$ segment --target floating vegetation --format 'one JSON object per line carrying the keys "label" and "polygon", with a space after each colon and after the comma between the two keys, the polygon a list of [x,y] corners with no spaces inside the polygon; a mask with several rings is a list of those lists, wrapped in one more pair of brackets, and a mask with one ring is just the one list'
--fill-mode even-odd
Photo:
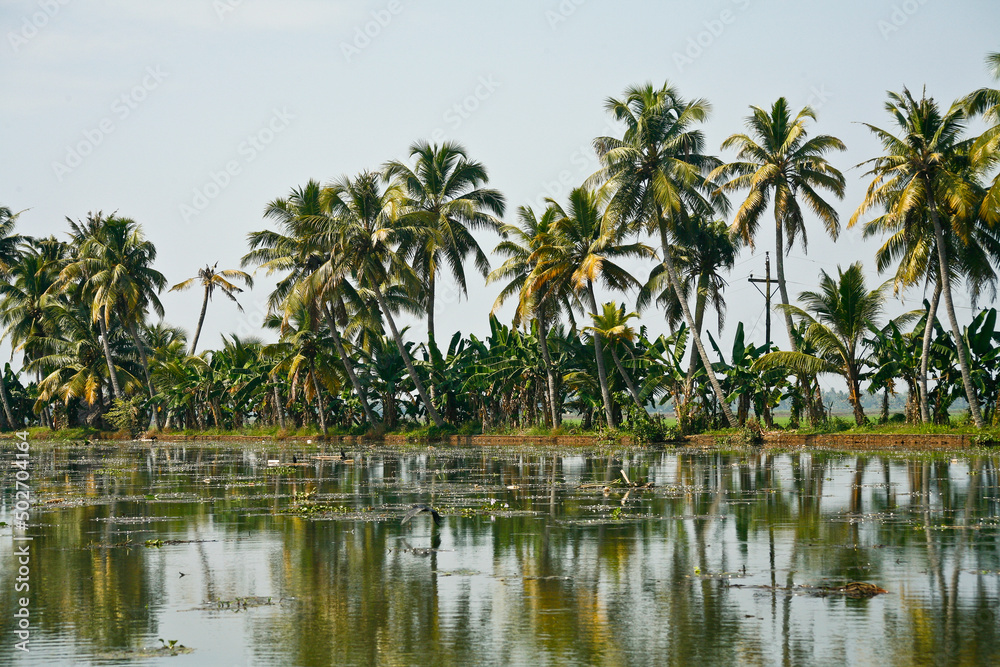
{"label": "floating vegetation", "polygon": [[784,587],[780,586],[733,584],[726,584],[731,588],[749,588],[796,594],[804,594],[819,597],[841,596],[855,598],[869,598],[888,593],[888,591],[874,584],[863,582],[851,582],[841,586],[821,586],[801,585]]}
{"label": "floating vegetation", "polygon": [[288,465],[279,465],[265,468],[263,471],[263,475],[285,475],[293,473],[297,470],[295,467]]}
{"label": "floating vegetation", "polygon": [[[271,606],[275,604],[271,596],[248,596],[244,597],[238,597],[231,599],[211,600],[196,608],[202,610],[223,610],[237,612],[264,606]],[[280,604],[281,600],[277,602]]]}
{"label": "floating vegetation", "polygon": [[126,649],[99,653],[96,657],[105,660],[125,660],[137,658],[148,658],[169,657],[192,653],[194,649],[179,643],[178,640],[165,640],[160,638],[161,647],[146,647],[135,649]]}

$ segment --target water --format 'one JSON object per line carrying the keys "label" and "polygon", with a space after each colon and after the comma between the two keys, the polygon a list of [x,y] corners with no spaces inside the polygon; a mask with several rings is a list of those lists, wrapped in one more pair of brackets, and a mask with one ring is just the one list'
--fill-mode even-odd
{"label": "water", "polygon": [[[32,443],[29,484],[32,492],[29,592],[15,592],[18,570],[12,526],[0,527],[0,664],[331,665],[1000,665],[1000,495],[997,455],[920,454],[886,457],[817,451],[724,453],[677,450],[558,451],[550,449],[358,448],[347,453],[354,463],[312,458],[318,450],[297,445],[101,446]],[[4,485],[0,521],[13,524],[15,471],[9,446],[2,453]],[[28,595],[30,653],[15,649],[19,598]],[[854,599],[831,590],[852,581],[872,582],[889,593]],[[440,528],[426,512],[401,526],[404,511],[416,502],[430,503],[443,514]],[[194,649],[165,658],[159,639]]]}

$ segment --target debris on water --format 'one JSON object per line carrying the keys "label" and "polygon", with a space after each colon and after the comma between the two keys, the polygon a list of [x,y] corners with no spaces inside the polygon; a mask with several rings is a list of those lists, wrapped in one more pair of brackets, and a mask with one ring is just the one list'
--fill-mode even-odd
{"label": "debris on water", "polygon": [[888,591],[876,585],[865,582],[851,582],[842,586],[812,586],[804,584],[784,587],[780,586],[733,584],[726,584],[731,588],[752,588],[762,590],[780,591],[795,594],[804,594],[818,597],[841,596],[856,598],[869,598],[888,593]]}

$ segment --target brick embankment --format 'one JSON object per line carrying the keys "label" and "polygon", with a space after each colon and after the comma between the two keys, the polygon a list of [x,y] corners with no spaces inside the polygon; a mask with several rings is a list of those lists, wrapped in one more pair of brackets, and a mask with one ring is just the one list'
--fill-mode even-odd
{"label": "brick embankment", "polygon": [[[154,440],[165,442],[255,442],[316,444],[323,443],[334,446],[361,446],[417,444],[443,446],[509,446],[596,447],[599,441],[592,435],[531,436],[521,435],[452,435],[432,442],[425,437],[402,434],[392,434],[380,436],[289,436],[279,438],[265,436],[194,434],[157,434]],[[935,451],[966,450],[980,445],[973,434],[801,434],[773,432],[763,434],[763,441],[760,446],[767,448],[807,448],[858,451]],[[673,446],[704,448],[726,447],[732,445],[731,435],[689,435],[676,442],[662,444]],[[122,434],[100,433],[91,436],[91,440],[123,440]],[[620,444],[631,445],[630,438],[621,438]]]}
{"label": "brick embankment", "polygon": [[[811,434],[764,433],[762,446],[766,447],[785,448],[804,447],[822,449],[840,449],[853,451],[872,450],[963,450],[976,446],[972,436],[965,434]],[[710,448],[724,443],[725,436],[703,435],[685,436],[684,444],[688,446]]]}

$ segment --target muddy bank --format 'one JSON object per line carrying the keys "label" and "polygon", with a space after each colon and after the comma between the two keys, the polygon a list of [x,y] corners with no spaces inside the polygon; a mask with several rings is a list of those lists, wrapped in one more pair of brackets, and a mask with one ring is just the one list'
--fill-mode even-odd
{"label": "muddy bank", "polygon": [[[393,434],[382,436],[296,436],[274,437],[269,436],[157,434],[154,440],[165,442],[279,442],[338,445],[388,445],[427,444],[465,446],[521,446],[592,447],[603,444],[597,435],[569,435],[549,436],[527,435],[454,435],[432,440],[426,437],[404,434]],[[973,434],[800,434],[774,432],[763,434],[763,441],[759,446],[784,449],[800,447],[854,451],[916,451],[965,450],[998,443],[986,443]],[[654,444],[665,446],[708,448],[733,446],[730,435],[691,435],[672,442]],[[117,433],[94,434],[91,439],[110,440],[122,439]],[[618,441],[625,446],[634,444],[627,436]]]}

